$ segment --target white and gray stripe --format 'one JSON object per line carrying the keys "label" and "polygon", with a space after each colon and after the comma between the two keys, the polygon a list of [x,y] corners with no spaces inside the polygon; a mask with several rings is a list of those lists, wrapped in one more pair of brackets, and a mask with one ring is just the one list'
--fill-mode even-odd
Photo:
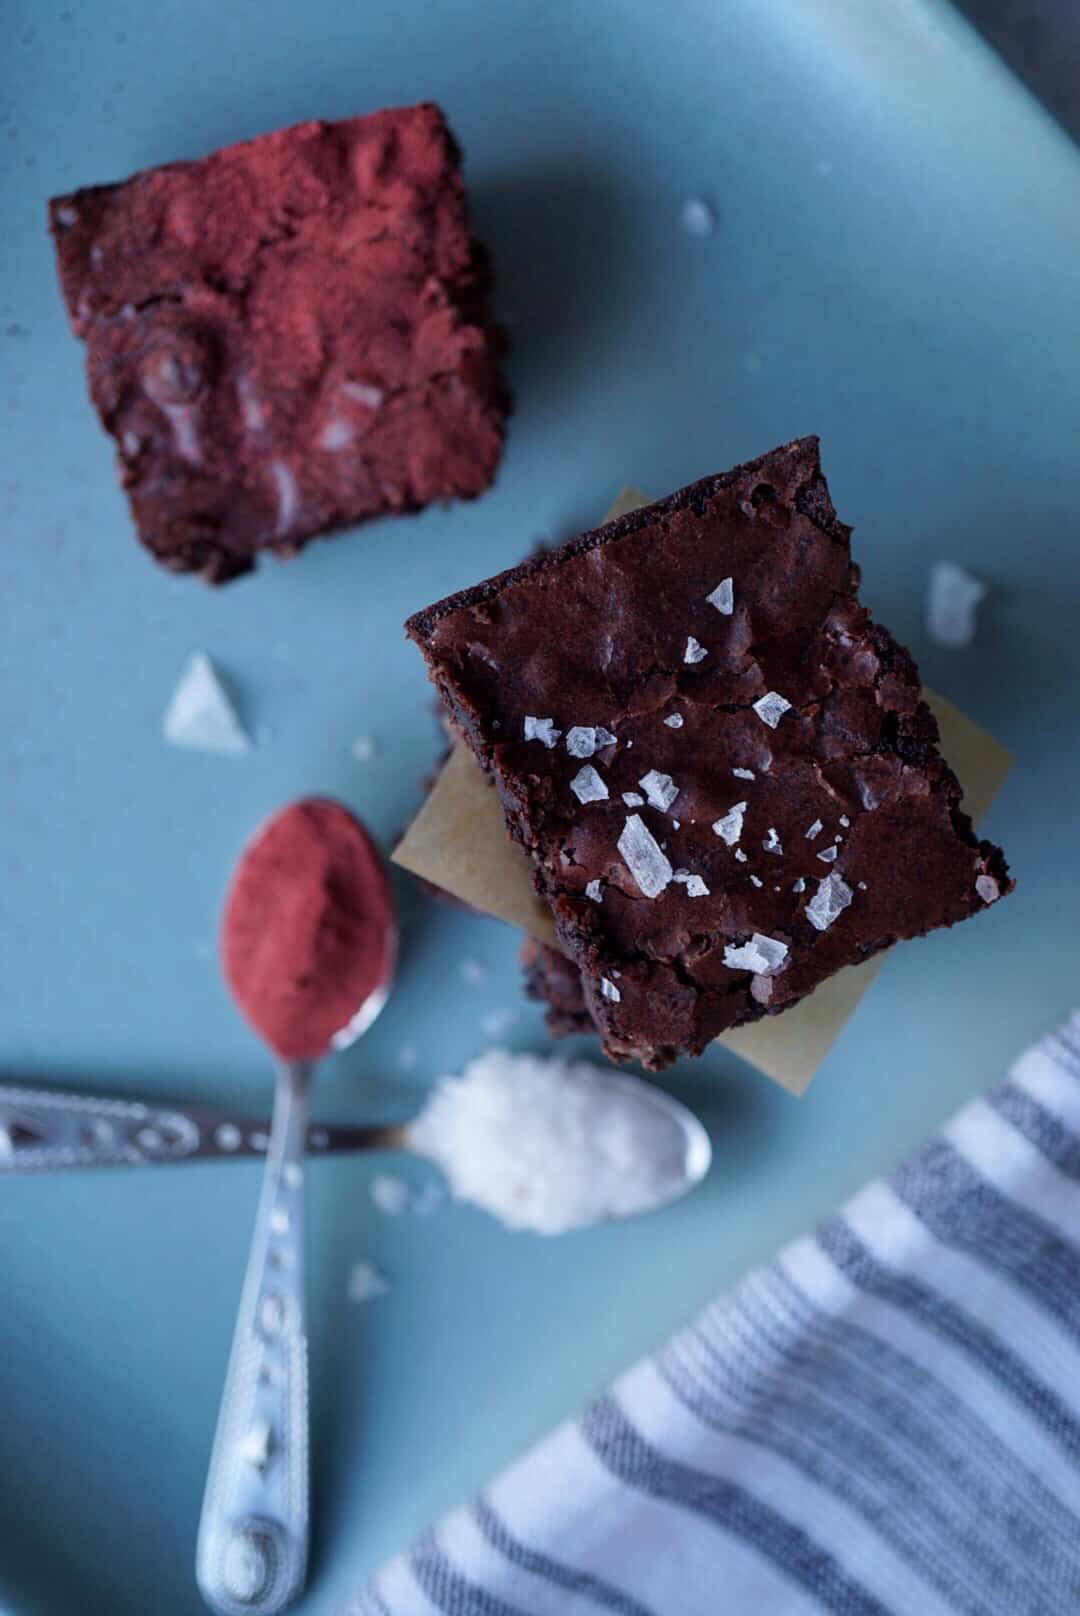
{"label": "white and gray stripe", "polygon": [[623,1379],[577,1421],[567,1424],[385,1570],[349,1608],[350,1616],[717,1616],[725,1610],[784,1616],[1062,1616],[1080,1608],[1080,1019],[1079,1015],[1018,1060],[1006,1084],[968,1106],[888,1180],[870,1183],[814,1236],[796,1241]]}

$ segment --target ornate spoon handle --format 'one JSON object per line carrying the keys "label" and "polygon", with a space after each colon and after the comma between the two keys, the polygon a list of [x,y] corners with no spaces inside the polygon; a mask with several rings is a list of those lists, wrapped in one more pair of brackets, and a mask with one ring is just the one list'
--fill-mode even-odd
{"label": "ornate spoon handle", "polygon": [[309,1526],[308,1352],[305,1315],[303,1167],[310,1068],[299,1063],[280,1068],[269,1154],[210,1466],[199,1533],[196,1570],[200,1590],[208,1605],[223,1616],[275,1616],[298,1596],[306,1578]]}

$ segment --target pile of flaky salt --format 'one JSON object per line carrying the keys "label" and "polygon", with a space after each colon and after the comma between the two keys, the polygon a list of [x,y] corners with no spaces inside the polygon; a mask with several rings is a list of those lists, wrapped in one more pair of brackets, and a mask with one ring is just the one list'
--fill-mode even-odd
{"label": "pile of flaky salt", "polygon": [[549,1235],[656,1208],[680,1195],[701,1176],[708,1143],[695,1137],[649,1085],[589,1065],[492,1049],[475,1059],[460,1078],[441,1078],[424,1109],[407,1130],[407,1145],[441,1167],[455,1196],[483,1208],[510,1227]]}

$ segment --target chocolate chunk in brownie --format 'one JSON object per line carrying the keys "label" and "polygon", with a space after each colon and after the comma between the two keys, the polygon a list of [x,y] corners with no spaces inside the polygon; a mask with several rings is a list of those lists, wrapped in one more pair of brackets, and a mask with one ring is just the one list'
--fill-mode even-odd
{"label": "chocolate chunk in brownie", "polygon": [[965,919],[1012,887],[1001,850],[977,838],[961,806],[961,787],[937,750],[938,733],[910,655],[860,607],[847,527],[837,518],[820,468],[817,439],[808,437],[678,492],[417,614],[408,623],[453,720],[497,785],[510,831],[533,857],[536,888],[552,909],[560,946],[581,972],[585,1003],[614,1058],[634,1056],[656,1069],[732,1027],[794,1005],[835,971],[905,938]]}
{"label": "chocolate chunk in brownie", "polygon": [[497,370],[498,335],[486,306],[489,280],[485,257],[470,234],[458,149],[438,107],[424,104],[334,123],[309,122],[186,162],[139,173],[121,184],[89,188],[53,200],[49,209],[63,293],[76,334],[86,341],[89,389],[104,426],[117,442],[122,478],[141,540],[163,566],[217,583],[250,570],[259,551],[293,555],[313,536],[386,513],[417,510],[433,501],[476,496],[491,484],[500,457],[507,398]]}

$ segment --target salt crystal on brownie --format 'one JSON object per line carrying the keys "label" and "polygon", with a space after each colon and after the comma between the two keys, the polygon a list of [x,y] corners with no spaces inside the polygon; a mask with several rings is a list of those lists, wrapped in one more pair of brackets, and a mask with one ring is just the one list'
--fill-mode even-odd
{"label": "salt crystal on brownie", "polygon": [[679,794],[679,789],[674,783],[670,775],[652,769],[638,782],[645,792],[650,805],[667,812]]}
{"label": "salt crystal on brownie", "polygon": [[723,615],[731,616],[733,612],[733,579],[729,577],[722,581],[706,598],[707,602],[711,604]]}
{"label": "salt crystal on brownie", "polygon": [[724,964],[735,970],[748,970],[757,974],[771,975],[780,969],[788,957],[788,947],[784,943],[760,933],[754,933],[749,941],[741,946],[727,945],[724,950]]}
{"label": "salt crystal on brownie", "polygon": [[526,716],[524,720],[524,737],[525,741],[534,740],[540,740],[547,748],[551,749],[555,747],[562,732],[555,728],[553,720],[549,717],[542,718],[533,716]]}
{"label": "salt crystal on brownie", "polygon": [[773,730],[777,727],[782,716],[791,709],[791,703],[778,693],[774,691],[770,691],[752,704],[754,710],[765,724]]}
{"label": "salt crystal on brownie", "polygon": [[805,914],[810,921],[820,932],[828,929],[853,899],[852,890],[836,872],[830,874],[818,883],[818,890],[806,907]]}
{"label": "salt crystal on brownie", "polygon": [[667,887],[672,878],[672,866],[639,815],[631,815],[627,819],[617,844],[619,851],[626,863],[631,875],[646,898],[655,898]]}
{"label": "salt crystal on brownie", "polygon": [[582,804],[586,804],[607,799],[609,795],[607,786],[592,765],[586,764],[570,782],[571,789]]}
{"label": "salt crystal on brownie", "polygon": [[734,846],[740,840],[747,803],[743,801],[734,805],[726,814],[713,823],[712,830],[729,846]]}
{"label": "salt crystal on brownie", "polygon": [[697,664],[706,658],[708,654],[707,650],[692,636],[688,636],[683,659],[685,664]]}

